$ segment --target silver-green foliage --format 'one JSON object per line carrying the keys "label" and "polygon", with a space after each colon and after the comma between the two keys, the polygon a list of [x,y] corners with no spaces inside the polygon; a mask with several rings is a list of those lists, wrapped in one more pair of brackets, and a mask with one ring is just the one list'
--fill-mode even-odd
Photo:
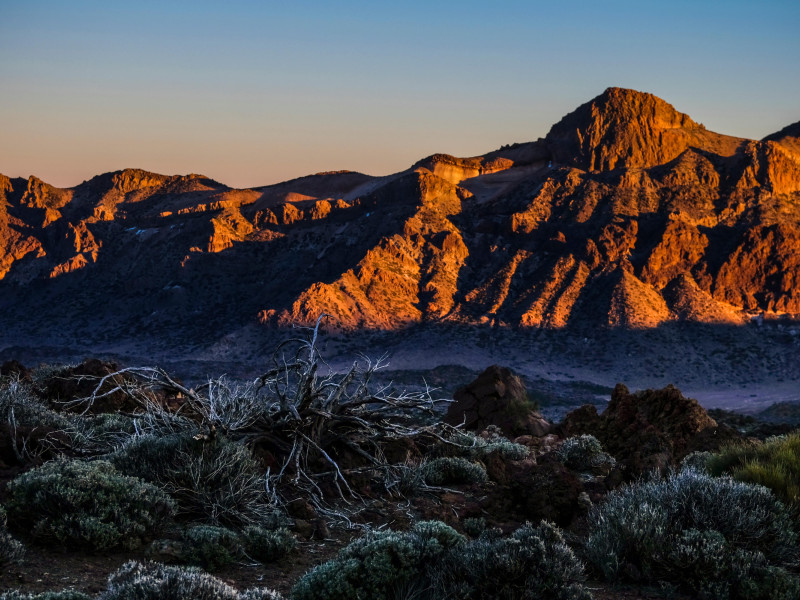
{"label": "silver-green foliage", "polygon": [[512,442],[496,431],[491,431],[488,437],[478,436],[469,431],[460,431],[449,437],[448,442],[440,447],[440,451],[450,455],[455,455],[480,460],[491,454],[498,454],[503,458],[509,460],[522,460],[529,455],[529,448],[523,445]]}
{"label": "silver-green foliage", "polygon": [[122,566],[119,570],[110,576],[106,590],[98,596],[98,600],[282,600],[282,596],[271,590],[265,589],[253,589],[241,593],[224,582],[193,567],[166,566],[158,563],[143,564],[135,561],[130,561]]}
{"label": "silver-green foliage", "polygon": [[455,484],[484,483],[488,480],[486,470],[482,465],[460,457],[440,457],[421,464],[419,468],[425,483],[429,485],[436,486]]}
{"label": "silver-green foliage", "polygon": [[188,561],[211,571],[219,570],[229,565],[244,554],[244,549],[237,533],[226,528],[206,525],[198,525],[189,528],[183,532],[183,537],[189,549]]}
{"label": "silver-green foliage", "polygon": [[70,420],[65,416],[48,408],[46,404],[36,396],[26,383],[13,379],[0,385],[0,422],[33,427],[38,426],[45,426],[60,429],[66,429],[70,427]]}
{"label": "silver-green foliage", "polygon": [[567,438],[557,450],[556,455],[560,462],[568,468],[581,473],[601,474],[608,471],[615,466],[616,462],[614,458],[603,451],[602,445],[597,438],[591,435],[581,435]]}
{"label": "silver-green foliage", "polygon": [[7,515],[4,508],[0,505],[0,567],[4,568],[12,564],[20,564],[24,555],[24,547],[20,542],[13,538],[7,530]]}
{"label": "silver-green foliage", "polygon": [[294,600],[383,600],[390,597],[391,592],[401,587],[418,585],[423,588],[430,587],[432,569],[436,568],[439,560],[447,551],[464,546],[465,538],[448,526],[440,522],[419,522],[408,532],[383,531],[372,532],[352,542],[340,552],[336,558],[316,567],[304,575],[293,588],[291,596]]}
{"label": "silver-green foliage", "polygon": [[653,583],[662,582],[674,584],[699,597],[717,600],[739,599],[788,600],[800,597],[800,579],[792,572],[800,560],[800,546],[786,508],[764,487],[742,483],[726,477],[716,478],[689,467],[664,479],[632,484],[611,493],[603,504],[596,506],[589,515],[590,534],[586,543],[586,554],[595,567],[611,580],[624,579]]}
{"label": "silver-green foliage", "polygon": [[34,538],[44,542],[53,540],[66,544],[73,544],[99,550],[118,547],[133,548],[154,534],[174,513],[174,502],[160,489],[136,478],[122,475],[107,461],[87,462],[61,459],[52,461],[19,476],[8,485],[8,513],[15,527],[28,529]]}
{"label": "silver-green foliage", "polygon": [[274,518],[274,507],[270,506],[264,486],[264,473],[245,445],[233,442],[221,437],[211,441],[195,440],[189,432],[159,436],[149,435],[136,438],[109,457],[121,472],[142,478],[165,488],[178,503],[178,514],[188,519],[219,525],[237,527],[263,523]]}
{"label": "silver-green foliage", "polygon": [[26,593],[16,590],[10,590],[0,594],[0,600],[91,600],[91,596],[81,592],[73,590],[53,591],[49,591],[38,593]]}
{"label": "silver-green foliage", "polygon": [[245,551],[249,557],[263,563],[271,562],[279,559],[293,550],[296,545],[296,539],[287,528],[280,528],[272,530],[257,526],[248,526],[243,531],[243,540]]}
{"label": "silver-green foliage", "polygon": [[507,537],[501,535],[500,530],[488,530],[477,539],[447,554],[439,566],[434,598],[458,598],[462,600],[481,600],[490,598],[500,600],[591,600],[591,595],[583,585],[584,577],[582,565],[564,539],[559,529],[550,523],[542,522],[536,527],[526,524]]}

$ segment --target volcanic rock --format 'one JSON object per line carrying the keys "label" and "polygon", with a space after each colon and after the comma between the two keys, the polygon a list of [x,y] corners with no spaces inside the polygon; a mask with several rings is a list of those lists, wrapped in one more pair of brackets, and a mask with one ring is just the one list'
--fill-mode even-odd
{"label": "volcanic rock", "polygon": [[522,435],[545,436],[549,431],[550,425],[539,413],[532,409],[524,382],[508,368],[494,365],[485,370],[471,383],[457,390],[454,394],[454,402],[449,406],[445,421],[453,425],[459,425],[463,423],[466,428],[475,431],[482,431],[492,425],[498,427],[506,437],[514,437]]}
{"label": "volcanic rock", "polygon": [[660,390],[645,390],[632,393],[622,384],[616,384],[610,402],[602,415],[598,415],[594,406],[587,405],[569,413],[558,427],[559,433],[565,437],[586,434],[594,435],[601,443],[604,449],[615,457],[619,463],[627,468],[629,479],[653,469],[664,469],[669,466],[678,464],[682,458],[692,451],[714,449],[738,436],[726,427],[720,427],[694,399],[684,397],[676,387],[670,385]]}

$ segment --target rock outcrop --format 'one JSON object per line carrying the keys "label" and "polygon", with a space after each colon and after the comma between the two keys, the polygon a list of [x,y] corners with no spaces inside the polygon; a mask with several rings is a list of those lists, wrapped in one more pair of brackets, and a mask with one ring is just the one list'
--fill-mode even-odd
{"label": "rock outcrop", "polygon": [[472,158],[432,155],[400,173],[380,178],[345,171],[322,173],[266,187],[237,191],[201,175],[165,176],[134,169],[100,175],[71,189],[58,189],[38,179],[0,178],[0,295],[3,330],[20,343],[35,334],[28,315],[37,314],[37,322],[72,339],[85,337],[87,321],[103,321],[102,336],[127,339],[146,331],[185,335],[187,331],[218,340],[249,325],[313,324],[322,312],[331,315],[326,326],[341,330],[398,330],[429,324],[593,330],[597,327],[646,330],[681,321],[741,325],[757,314],[800,315],[800,166],[797,123],[759,142],[712,133],[657,96],[612,87],[557,122],[545,139],[509,146]]}
{"label": "rock outcrop", "polygon": [[739,437],[734,431],[724,426],[719,426],[695,400],[683,396],[679,389],[671,385],[659,390],[645,390],[632,393],[622,384],[618,384],[613,391],[610,402],[602,414],[598,414],[594,406],[586,405],[569,413],[558,427],[558,433],[564,437],[586,434],[595,435],[606,451],[612,454],[627,471],[627,477],[634,478],[653,469],[662,469],[677,465],[689,452],[715,449],[727,442]]}
{"label": "rock outcrop", "polygon": [[454,402],[449,406],[445,421],[453,425],[462,425],[469,430],[482,431],[490,426],[496,426],[508,437],[527,435],[542,437],[550,431],[550,425],[538,412],[533,409],[529,400],[526,387],[522,379],[507,368],[493,365],[480,374],[473,382],[457,390],[454,394]]}

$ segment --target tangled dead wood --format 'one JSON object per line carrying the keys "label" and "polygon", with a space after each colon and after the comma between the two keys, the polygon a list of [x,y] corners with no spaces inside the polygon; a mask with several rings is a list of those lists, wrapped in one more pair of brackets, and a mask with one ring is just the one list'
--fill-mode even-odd
{"label": "tangled dead wood", "polygon": [[[188,388],[161,368],[127,368],[101,378],[90,396],[73,402],[89,405],[104,395],[121,391],[133,398],[141,408],[135,415],[137,435],[196,431],[195,439],[210,440],[219,435],[260,448],[268,458],[265,465],[264,486],[273,504],[281,507],[298,498],[308,500],[321,515],[348,523],[364,504],[372,486],[378,484],[389,494],[402,495],[409,468],[404,461],[388,460],[385,451],[389,445],[413,438],[451,444],[457,429],[437,421],[436,404],[450,400],[433,400],[430,388],[420,392],[395,392],[387,385],[372,391],[374,373],[385,366],[384,361],[357,360],[345,373],[334,373],[319,355],[317,345],[321,316],[314,328],[307,328],[308,337],[287,340],[274,352],[272,368],[251,383],[235,383],[221,377],[196,388]],[[164,399],[169,396],[180,398],[178,408],[170,407]]]}

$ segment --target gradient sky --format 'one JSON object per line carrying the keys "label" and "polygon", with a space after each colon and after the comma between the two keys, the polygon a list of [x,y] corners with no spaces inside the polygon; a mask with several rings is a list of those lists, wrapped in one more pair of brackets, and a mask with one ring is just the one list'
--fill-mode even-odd
{"label": "gradient sky", "polygon": [[653,92],[716,132],[758,139],[800,119],[800,1],[772,1],[520,1],[333,2],[207,1],[0,1],[0,174],[37,177],[66,188],[100,173],[133,166],[165,174],[201,173],[235,187],[264,185],[323,170],[350,169],[377,175],[398,171],[436,151],[462,156],[481,154],[505,144],[542,138],[556,120],[612,85]]}

